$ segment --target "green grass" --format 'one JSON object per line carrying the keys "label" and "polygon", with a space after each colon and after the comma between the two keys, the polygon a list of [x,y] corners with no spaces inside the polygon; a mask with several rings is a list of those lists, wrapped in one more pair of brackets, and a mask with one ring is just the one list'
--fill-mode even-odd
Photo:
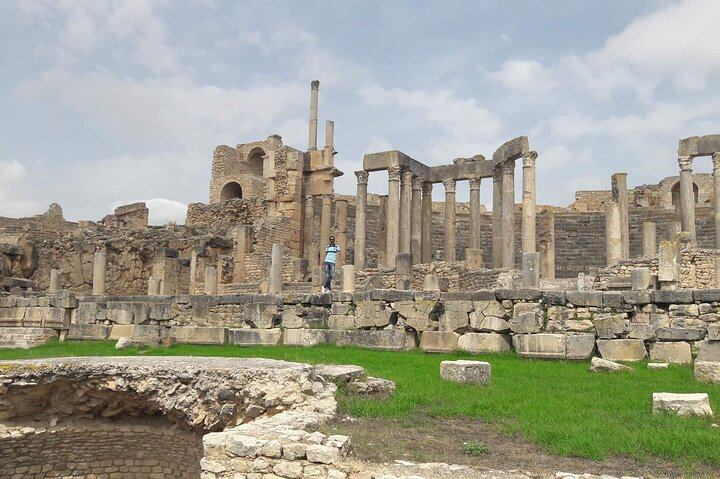
{"label": "green grass", "polygon": [[[518,434],[558,454],[580,456],[598,460],[614,455],[625,455],[640,459],[662,457],[689,469],[695,464],[720,465],[720,429],[711,427],[711,420],[652,415],[652,392],[708,392],[714,412],[720,413],[720,385],[707,385],[694,381],[692,368],[688,366],[671,366],[668,370],[648,371],[644,363],[638,363],[634,373],[595,374],[590,372],[588,362],[524,360],[512,354],[472,356],[462,353],[435,355],[418,352],[385,352],[327,346],[307,348],[285,347],[268,348],[256,347],[250,348],[180,345],[165,349],[131,350],[116,351],[112,342],[52,343],[28,350],[0,350],[0,359],[103,355],[173,355],[263,357],[311,363],[357,364],[366,368],[368,374],[393,380],[397,383],[396,396],[386,400],[353,399],[340,394],[340,408],[351,415],[417,421],[425,417],[466,417],[494,423],[505,434]],[[492,366],[492,384],[484,387],[451,383],[439,379],[439,364],[443,359],[471,359],[488,360]]]}

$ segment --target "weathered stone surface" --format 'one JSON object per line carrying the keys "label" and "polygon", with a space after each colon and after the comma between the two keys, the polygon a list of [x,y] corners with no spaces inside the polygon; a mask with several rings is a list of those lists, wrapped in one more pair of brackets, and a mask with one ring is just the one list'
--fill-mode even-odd
{"label": "weathered stone surface", "polygon": [[534,302],[539,301],[542,297],[542,293],[540,290],[530,289],[499,289],[495,291],[496,299],[500,300],[529,301]]}
{"label": "weathered stone surface", "polygon": [[356,346],[373,349],[386,350],[402,351],[414,349],[417,345],[414,333],[400,329],[389,329],[387,330],[327,330],[327,335],[328,341],[339,346]]}
{"label": "weathered stone surface", "polygon": [[653,414],[657,414],[667,412],[676,414],[680,416],[714,416],[709,401],[709,396],[705,393],[684,394],[666,393],[653,393]]}
{"label": "weathered stone surface", "polygon": [[349,394],[368,397],[385,397],[394,395],[396,388],[395,382],[386,379],[371,377],[365,377],[367,378],[355,380],[349,383],[347,388]]}
{"label": "weathered stone surface", "polygon": [[655,326],[650,324],[630,323],[629,326],[628,338],[633,339],[648,340],[656,338],[655,330]]}
{"label": "weathered stone surface", "polygon": [[306,457],[308,461],[316,463],[329,464],[333,464],[341,457],[338,449],[333,447],[315,444],[307,445],[306,453]]}
{"label": "weathered stone surface", "polygon": [[542,299],[545,304],[550,305],[559,305],[564,306],[567,302],[566,294],[565,291],[542,291]]}
{"label": "weathered stone surface", "polygon": [[651,295],[651,291],[622,291],[623,300],[626,304],[633,305],[639,305],[648,304],[652,302]]}
{"label": "weathered stone surface", "polygon": [[566,336],[561,334],[517,334],[513,336],[513,346],[518,355],[522,357],[535,358],[562,359],[566,357]]}
{"label": "weathered stone surface", "polygon": [[493,352],[503,352],[512,350],[512,341],[510,335],[506,334],[488,333],[464,333],[458,340],[458,348],[472,353]]}
{"label": "weathered stone surface", "polygon": [[447,331],[464,332],[469,329],[469,316],[467,311],[447,309],[446,308],[441,316],[440,316],[438,328],[441,331]]}
{"label": "weathered stone surface", "polygon": [[385,289],[376,289],[370,291],[370,300],[395,301],[409,301],[414,299],[414,295],[413,291],[409,290]]}
{"label": "weathered stone surface", "polygon": [[489,384],[491,380],[491,366],[489,363],[480,361],[458,360],[454,361],[442,361],[440,367],[440,374],[443,379],[455,382],[479,384]]}
{"label": "weathered stone surface", "polygon": [[597,344],[598,350],[602,358],[614,361],[638,361],[647,357],[647,353],[644,342],[640,340],[630,339],[616,339],[606,340],[598,339]]}
{"label": "weathered stone surface", "polygon": [[603,293],[599,291],[568,291],[566,294],[568,303],[571,303],[576,306],[598,307],[602,307],[603,303]]}
{"label": "weathered stone surface", "polygon": [[622,309],[625,305],[623,299],[622,292],[616,291],[606,291],[602,293],[602,299],[603,307],[608,308]]}
{"label": "weathered stone surface", "polygon": [[707,333],[706,337],[708,340],[715,341],[720,341],[720,323],[714,323],[716,324],[712,324],[708,325]]}
{"label": "weathered stone surface", "polygon": [[458,349],[458,342],[460,334],[448,331],[427,331],[422,333],[420,343],[420,348],[425,351],[430,352],[451,352]]}
{"label": "weathered stone surface", "polygon": [[328,332],[324,330],[296,329],[285,329],[283,332],[283,345],[306,346],[312,346],[320,344],[324,344],[328,342]]}
{"label": "weathered stone surface", "polygon": [[364,367],[353,365],[319,365],[315,367],[316,374],[328,381],[338,384],[347,383],[365,377],[366,373]]}
{"label": "weathered stone surface", "polygon": [[283,336],[282,330],[278,328],[270,329],[257,329],[244,328],[240,329],[228,329],[228,340],[229,344],[233,344],[239,346],[265,345],[272,346],[280,344]]}
{"label": "weathered stone surface", "polygon": [[700,290],[692,290],[694,300],[700,302],[720,302],[720,289],[704,289]]}
{"label": "weathered stone surface", "polygon": [[399,316],[403,320],[405,325],[419,331],[438,330],[438,315],[433,313],[440,304],[436,301],[428,300],[416,300],[414,301],[399,301],[394,303],[393,309],[398,312]]}
{"label": "weathered stone surface", "polygon": [[595,350],[595,334],[573,334],[566,336],[566,359],[575,360],[584,360],[592,357]]}
{"label": "weathered stone surface", "polygon": [[710,341],[707,340],[697,343],[698,348],[697,361],[720,362],[720,341]]}
{"label": "weathered stone surface", "polygon": [[662,340],[679,341],[698,341],[704,337],[705,333],[704,329],[694,328],[687,328],[670,327],[666,328],[658,328],[656,331],[657,338]]}
{"label": "weathered stone surface", "polygon": [[68,337],[69,340],[106,340],[109,338],[110,330],[110,326],[91,324],[72,324],[69,326]]}
{"label": "weathered stone surface", "polygon": [[647,364],[648,369],[655,370],[663,370],[668,369],[669,365],[669,363],[655,363],[651,362]]}
{"label": "weathered stone surface", "polygon": [[185,327],[175,326],[170,329],[169,336],[175,339],[178,343],[201,344],[216,344],[221,345],[227,343],[227,332],[226,328],[214,327]]}
{"label": "weathered stone surface", "polygon": [[665,303],[672,304],[693,303],[694,299],[693,292],[692,290],[656,290],[652,292],[652,298],[655,303]]}
{"label": "weathered stone surface", "polygon": [[690,344],[685,342],[662,342],[658,341],[650,344],[648,348],[649,352],[649,356],[651,360],[656,361],[681,364],[688,363],[692,363],[692,358]]}
{"label": "weathered stone surface", "polygon": [[595,319],[593,321],[597,334],[598,338],[605,339],[610,339],[623,336],[628,332],[628,322],[624,315],[620,314],[608,314],[606,315],[600,315]]}
{"label": "weathered stone surface", "polygon": [[694,364],[694,378],[698,381],[710,383],[720,384],[720,362],[696,360]]}
{"label": "weathered stone surface", "polygon": [[630,371],[634,371],[634,368],[627,366],[608,360],[596,357],[592,357],[590,370],[594,372],[607,372]]}
{"label": "weathered stone surface", "polygon": [[517,303],[514,307],[513,317],[509,321],[510,328],[512,332],[520,334],[536,333],[540,331],[542,327],[542,310],[539,304],[535,303]]}

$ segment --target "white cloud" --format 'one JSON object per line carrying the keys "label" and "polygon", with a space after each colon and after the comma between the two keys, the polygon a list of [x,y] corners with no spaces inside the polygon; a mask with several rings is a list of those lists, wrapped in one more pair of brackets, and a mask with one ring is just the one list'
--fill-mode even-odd
{"label": "white cloud", "polygon": [[504,87],[510,90],[527,93],[538,94],[554,89],[557,83],[551,70],[545,67],[538,61],[533,59],[527,60],[521,60],[517,59],[503,62],[500,69],[486,74],[487,79]]}
{"label": "white cloud", "polygon": [[149,199],[122,201],[116,201],[110,207],[110,213],[116,208],[123,205],[139,202],[145,203],[149,211],[149,224],[154,225],[164,225],[169,223],[180,224],[184,224],[187,211],[187,204],[178,201],[162,198],[153,198]]}
{"label": "white cloud", "polygon": [[0,161],[0,216],[9,216],[14,217],[25,216],[40,213],[42,209],[42,205],[34,198],[29,197],[26,181],[28,180],[27,171],[25,164],[16,159],[11,159],[7,161]]}

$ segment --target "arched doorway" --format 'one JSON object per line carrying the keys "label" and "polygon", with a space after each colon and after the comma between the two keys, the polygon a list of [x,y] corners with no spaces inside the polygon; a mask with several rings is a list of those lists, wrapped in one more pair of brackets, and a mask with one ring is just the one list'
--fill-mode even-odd
{"label": "arched doorway", "polygon": [[248,168],[248,172],[261,177],[263,176],[263,158],[265,155],[265,151],[259,147],[255,147],[248,153],[247,160]]}
{"label": "arched doorway", "polygon": [[236,182],[232,182],[225,184],[222,189],[220,195],[220,201],[226,201],[237,198],[242,198],[242,187]]}
{"label": "arched doorway", "polygon": [[[671,194],[672,204],[675,209],[679,209],[680,201],[680,182],[678,181],[672,186],[671,190]],[[697,205],[699,196],[699,189],[697,185],[693,181],[693,188],[694,204]]]}

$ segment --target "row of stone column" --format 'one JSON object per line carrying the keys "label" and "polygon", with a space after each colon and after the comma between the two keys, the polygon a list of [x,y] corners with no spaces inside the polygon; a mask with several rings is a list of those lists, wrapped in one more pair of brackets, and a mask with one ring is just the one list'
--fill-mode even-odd
{"label": "row of stone column", "polygon": [[[689,156],[680,156],[678,160],[680,171],[680,220],[682,231],[690,234],[693,240],[696,239],[695,218],[695,198],[693,189],[692,172],[692,167],[693,157]],[[713,181],[714,189],[713,200],[715,231],[716,236],[715,247],[720,249],[720,152],[712,153],[713,173]]]}
{"label": "row of stone column", "polygon": [[329,194],[320,195],[322,202],[320,220],[319,242],[315,241],[315,228],[313,200],[314,196],[305,196],[305,203],[303,234],[303,246],[304,256],[308,261],[308,265],[311,270],[321,263],[331,233],[335,236],[336,242],[340,247],[343,255],[347,253],[347,199],[335,199],[335,225],[332,224],[332,213],[333,195]]}

